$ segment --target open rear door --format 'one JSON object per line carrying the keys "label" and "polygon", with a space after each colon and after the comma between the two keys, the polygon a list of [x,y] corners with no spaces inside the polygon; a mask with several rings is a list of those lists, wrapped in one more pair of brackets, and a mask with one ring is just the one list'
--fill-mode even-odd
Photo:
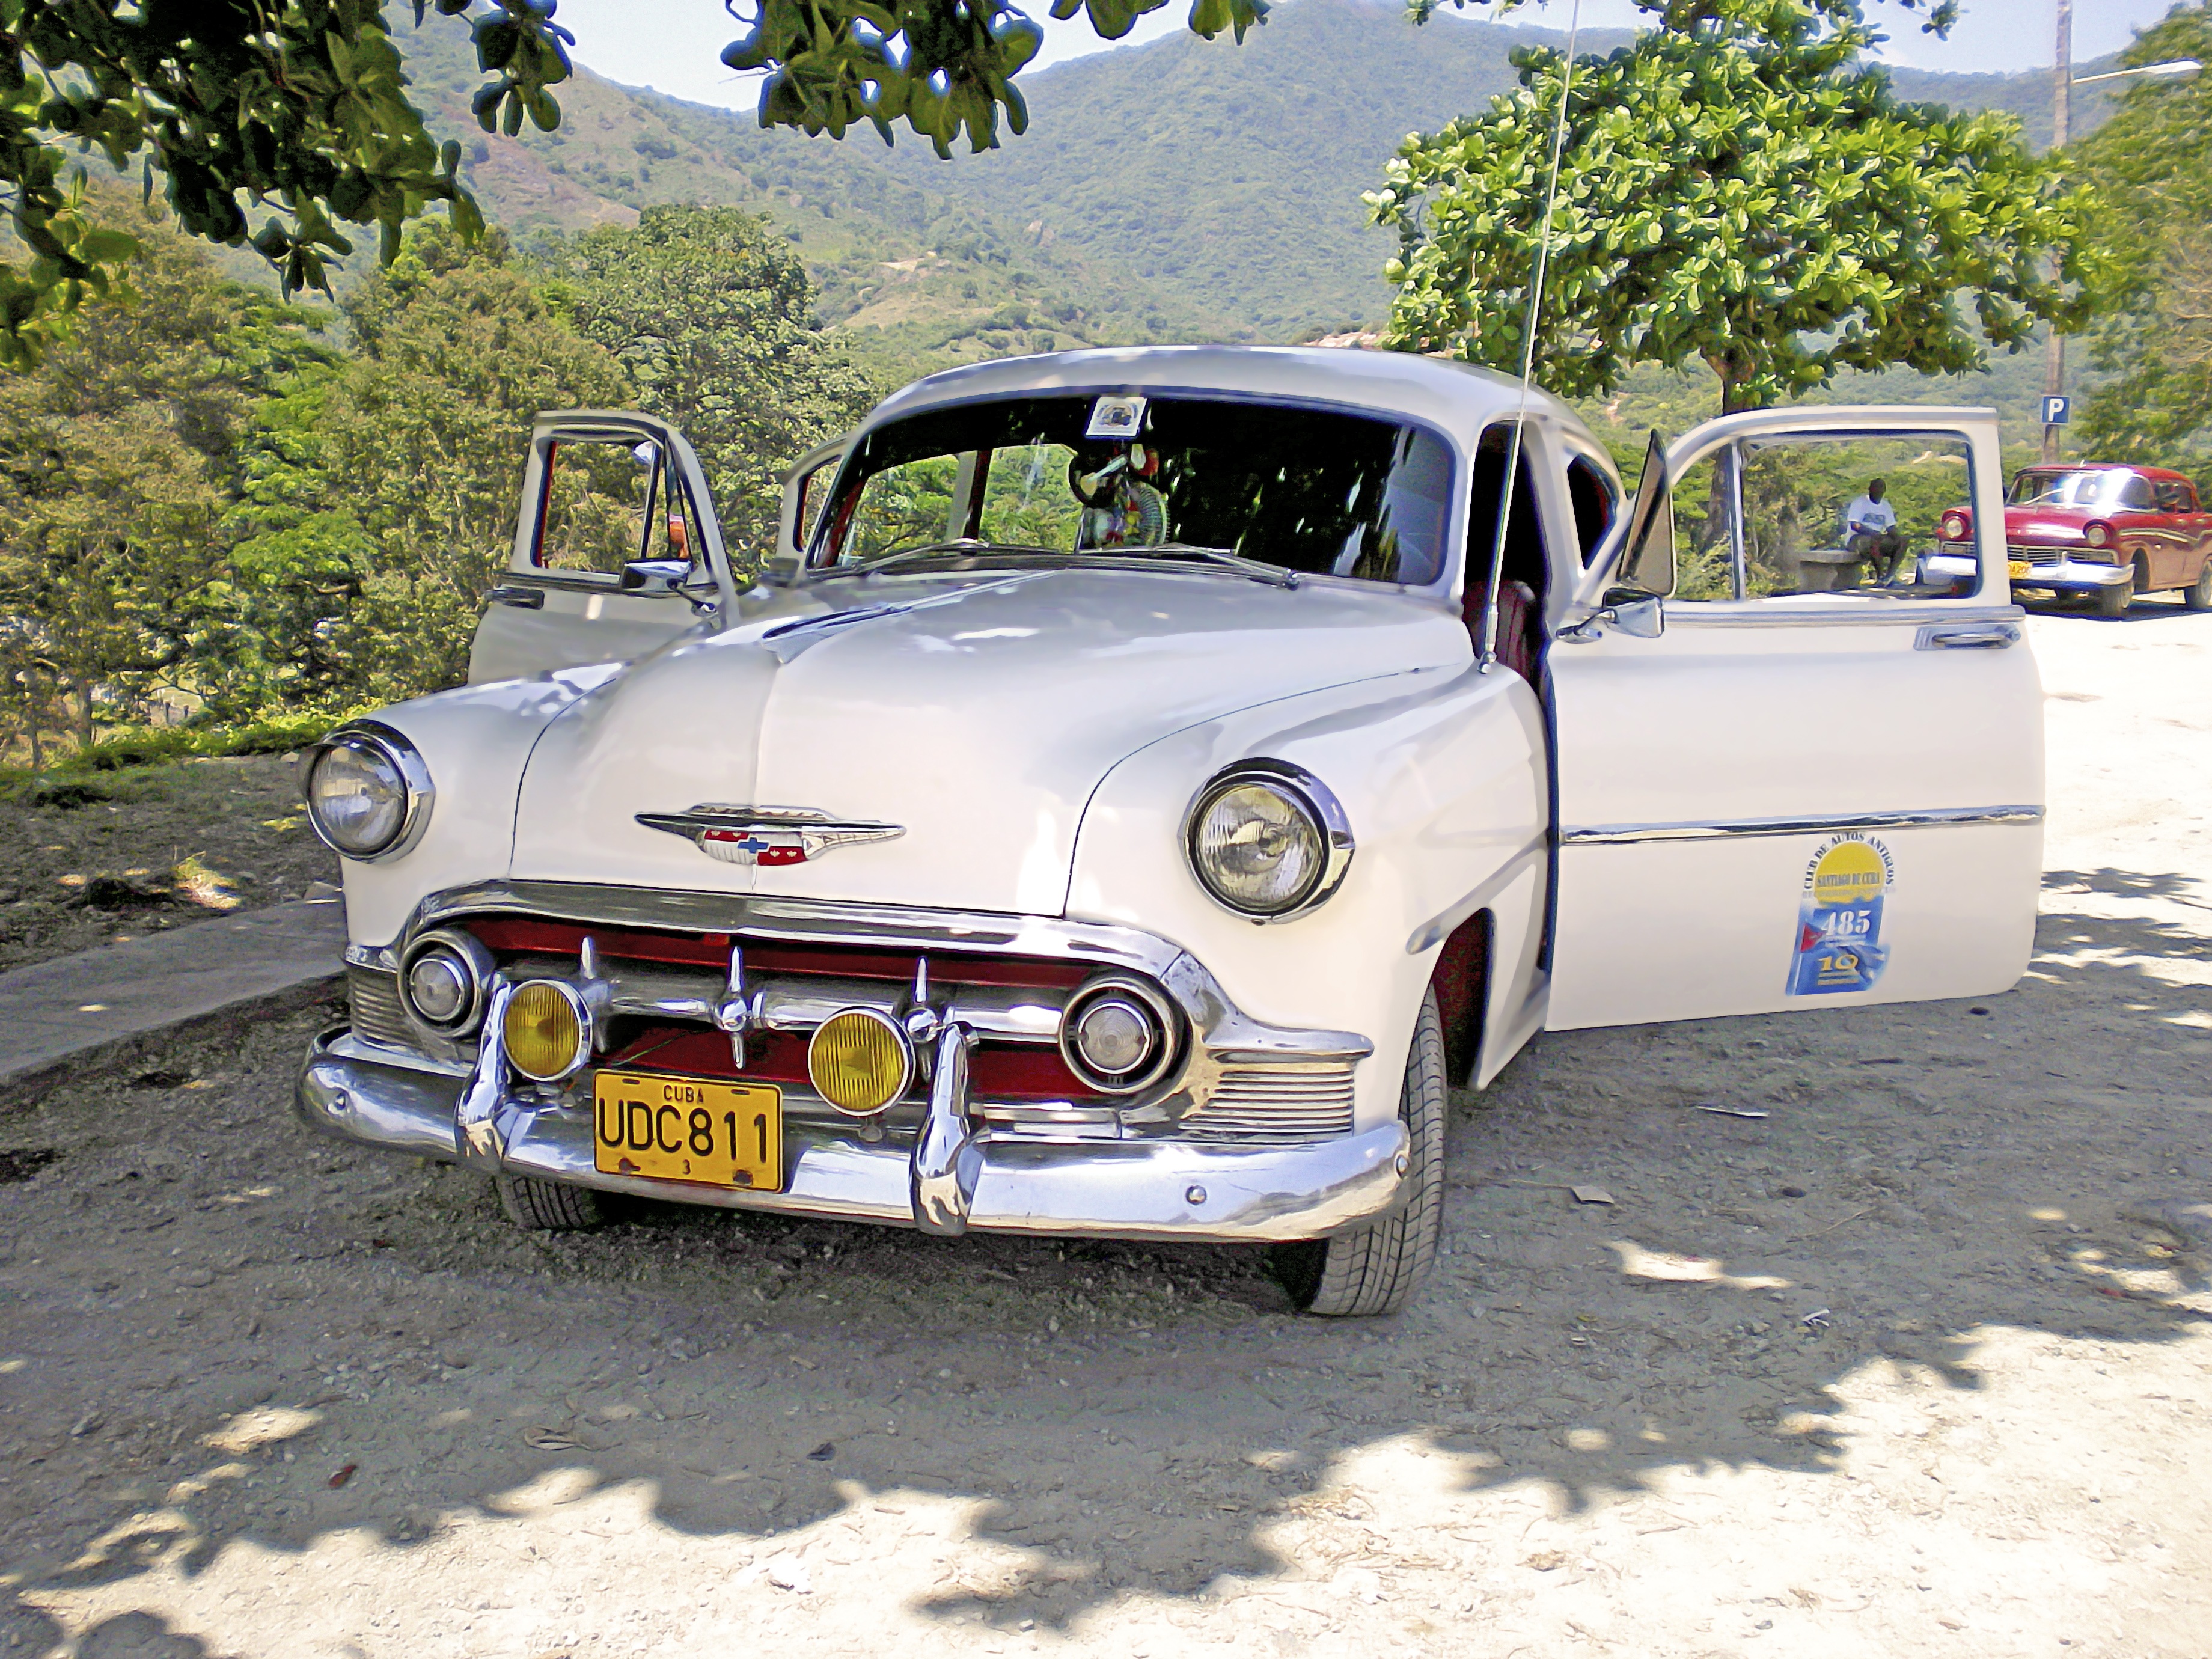
{"label": "open rear door", "polygon": [[721,535],[697,457],[678,429],[651,417],[624,412],[571,411],[541,414],[534,424],[516,531],[507,572],[493,592],[473,642],[470,683],[521,677],[561,667],[629,660],[727,612],[736,596]]}
{"label": "open rear door", "polygon": [[[1992,527],[2003,525],[1997,422],[1991,410],[1801,407],[1729,416],[1696,429],[1646,471],[1643,495],[1616,548],[1601,556],[1547,662],[1556,735],[1556,879],[1547,1028],[1559,1029],[1995,993],[2014,983],[2029,958],[2039,884],[2044,791],[2040,686]],[[1933,544],[1946,508],[1972,503],[1979,543],[1973,580],[1923,584],[1917,553]],[[1897,527],[1887,537],[1850,533],[1869,499],[1889,503]]]}

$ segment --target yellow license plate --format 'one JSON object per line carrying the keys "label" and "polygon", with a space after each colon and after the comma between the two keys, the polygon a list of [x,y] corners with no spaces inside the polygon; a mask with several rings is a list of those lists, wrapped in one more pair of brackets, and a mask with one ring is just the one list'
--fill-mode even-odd
{"label": "yellow license plate", "polygon": [[595,1169],[603,1173],[682,1181],[773,1193],[782,1188],[783,1169],[780,1090],[775,1087],[641,1072],[603,1070],[596,1075]]}
{"label": "yellow license plate", "polygon": [[2031,567],[2027,562],[2016,560],[2008,562],[2008,575],[2011,580],[2016,580],[2027,577]]}

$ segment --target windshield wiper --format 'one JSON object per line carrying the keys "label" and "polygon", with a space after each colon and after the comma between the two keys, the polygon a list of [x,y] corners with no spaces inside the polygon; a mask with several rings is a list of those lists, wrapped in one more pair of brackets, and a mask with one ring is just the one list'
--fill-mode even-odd
{"label": "windshield wiper", "polygon": [[1001,544],[971,538],[957,538],[899,550],[864,562],[828,567],[808,574],[808,581],[870,575],[906,562],[927,557],[951,557],[981,554],[1010,553],[1066,556],[1058,550],[1025,544]]}
{"label": "windshield wiper", "polygon": [[1205,560],[1237,571],[1252,580],[1287,589],[1294,589],[1299,586],[1299,574],[1284,568],[1247,557],[1227,550],[1171,541],[1136,547],[1082,550],[1093,554],[1143,556],[1156,554],[1173,558]]}

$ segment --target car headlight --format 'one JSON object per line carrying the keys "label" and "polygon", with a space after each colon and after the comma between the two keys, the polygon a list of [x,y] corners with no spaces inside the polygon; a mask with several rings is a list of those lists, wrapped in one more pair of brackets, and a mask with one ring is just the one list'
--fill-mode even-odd
{"label": "car headlight", "polygon": [[427,769],[414,745],[398,732],[374,722],[361,722],[336,730],[316,744],[305,775],[303,790],[310,825],[320,841],[344,857],[365,862],[404,852],[416,842],[427,823],[434,793]]}
{"label": "car headlight", "polygon": [[1188,862],[1202,887],[1225,908],[1255,921],[1279,921],[1303,914],[1327,900],[1341,883],[1355,848],[1348,822],[1335,796],[1304,769],[1276,761],[1247,761],[1227,769],[1200,791],[1187,817],[1183,840]]}

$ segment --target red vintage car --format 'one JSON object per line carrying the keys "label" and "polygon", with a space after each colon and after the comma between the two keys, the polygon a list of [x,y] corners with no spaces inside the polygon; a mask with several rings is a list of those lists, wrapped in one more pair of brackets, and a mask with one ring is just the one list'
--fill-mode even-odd
{"label": "red vintage car", "polygon": [[[2027,468],[2016,475],[2007,497],[2005,535],[2013,588],[2094,595],[2102,616],[2124,616],[2136,597],[2177,590],[2191,611],[2212,610],[2212,514],[2202,510],[2193,482],[2181,473],[2158,467],[2088,463]],[[1938,548],[1921,562],[1923,583],[1973,579],[1972,508],[1961,506],[1943,514]]]}

